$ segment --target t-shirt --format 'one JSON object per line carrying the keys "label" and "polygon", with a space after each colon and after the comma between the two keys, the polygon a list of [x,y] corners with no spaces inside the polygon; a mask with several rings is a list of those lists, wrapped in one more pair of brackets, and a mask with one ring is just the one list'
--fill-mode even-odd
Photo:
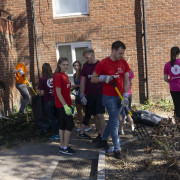
{"label": "t-shirt", "polygon": [[164,70],[164,74],[166,74],[170,76],[170,82],[169,80],[170,87],[170,91],[180,91],[180,59],[176,59],[176,63],[175,61],[173,68],[170,61],[165,64]]}
{"label": "t-shirt", "polygon": [[[24,77],[19,74],[21,73],[19,72],[17,73],[16,74],[16,83],[26,84],[26,81]],[[20,67],[23,71],[24,72],[25,72],[24,76],[27,74],[27,67],[22,63],[18,63],[15,68],[17,70],[19,70]]]}
{"label": "t-shirt", "polygon": [[45,76],[44,76],[40,78],[39,81],[38,89],[40,90],[44,90],[44,100],[45,102],[52,101],[54,98],[53,82],[53,78],[48,78]]}
{"label": "t-shirt", "polygon": [[[124,90],[123,88],[124,74],[130,71],[129,67],[127,63],[124,59],[119,59],[121,60],[115,61],[111,60],[110,57],[108,57],[99,62],[95,69],[95,73],[99,75],[112,75],[115,79],[116,85],[121,94],[123,94]],[[103,95],[110,96],[118,96],[118,95],[114,87],[110,84],[104,83],[103,88]]]}
{"label": "t-shirt", "polygon": [[129,73],[129,89],[128,94],[132,95],[131,86],[131,79],[135,78],[134,77],[134,74],[132,70],[130,70]]}
{"label": "t-shirt", "polygon": [[86,63],[84,64],[81,72],[81,76],[84,76],[86,79],[86,84],[85,89],[86,95],[96,95],[100,93],[102,93],[102,91],[103,83],[91,83],[90,81],[93,73],[95,69],[99,62],[98,60],[95,64],[90,64]]}
{"label": "t-shirt", "polygon": [[60,72],[56,74],[53,79],[53,85],[55,97],[55,106],[58,108],[63,107],[63,105],[60,101],[57,95],[56,91],[56,87],[57,87],[61,88],[61,93],[67,105],[72,105],[72,103],[70,95],[71,81],[70,83],[68,76],[64,73]]}

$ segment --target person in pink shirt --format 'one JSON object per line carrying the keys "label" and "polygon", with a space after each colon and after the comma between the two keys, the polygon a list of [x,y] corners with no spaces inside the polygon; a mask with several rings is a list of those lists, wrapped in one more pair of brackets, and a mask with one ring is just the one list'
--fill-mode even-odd
{"label": "person in pink shirt", "polygon": [[175,107],[174,112],[176,116],[176,117],[180,118],[180,61],[179,54],[180,56],[180,51],[179,47],[175,47],[177,46],[171,48],[171,60],[165,64],[164,71],[164,81],[168,83],[169,83],[170,87],[170,92],[173,100],[174,106]]}

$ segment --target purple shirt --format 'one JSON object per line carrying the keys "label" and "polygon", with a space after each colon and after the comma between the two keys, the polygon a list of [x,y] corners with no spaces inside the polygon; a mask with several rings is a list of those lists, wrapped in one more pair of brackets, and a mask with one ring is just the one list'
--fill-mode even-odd
{"label": "purple shirt", "polygon": [[53,78],[49,78],[49,79],[46,77],[44,76],[40,78],[39,81],[38,89],[40,90],[44,90],[44,101],[46,102],[50,101],[54,99],[53,83]]}
{"label": "purple shirt", "polygon": [[175,61],[173,68],[170,61],[165,64],[164,70],[164,74],[166,74],[170,76],[170,82],[169,80],[170,87],[170,91],[180,91],[180,59],[176,59],[176,63]]}
{"label": "purple shirt", "polygon": [[91,83],[90,80],[95,69],[95,68],[99,62],[98,60],[95,64],[90,64],[86,63],[84,64],[81,72],[81,76],[84,76],[86,78],[86,82],[85,91],[86,95],[96,95],[100,93],[102,93],[102,91],[103,83]]}

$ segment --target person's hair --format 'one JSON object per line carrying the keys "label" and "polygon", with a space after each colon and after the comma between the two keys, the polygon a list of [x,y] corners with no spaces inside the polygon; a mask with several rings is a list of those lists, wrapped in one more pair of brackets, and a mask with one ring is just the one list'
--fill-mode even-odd
{"label": "person's hair", "polygon": [[171,55],[170,53],[171,57],[171,65],[174,66],[175,61],[176,63],[176,58],[177,56],[180,52],[180,51],[179,47],[175,46],[171,48]]}
{"label": "person's hair", "polygon": [[4,92],[5,88],[5,83],[1,81],[0,82],[0,90],[1,88]]}
{"label": "person's hair", "polygon": [[83,50],[83,56],[87,54],[88,53],[93,53],[94,55],[94,50],[90,48],[87,48]]}
{"label": "person's hair", "polygon": [[52,71],[51,67],[49,63],[44,63],[42,67],[42,75],[48,77],[46,78],[51,78],[52,76]]}
{"label": "person's hair", "polygon": [[60,57],[57,64],[57,67],[54,74],[55,74],[62,71],[61,70],[61,69],[59,65],[66,61],[69,62],[68,58],[64,57]]}
{"label": "person's hair", "polygon": [[76,75],[77,79],[80,79],[80,77],[82,66],[81,62],[77,60],[78,61],[76,61],[73,63],[73,67],[76,63],[79,65],[79,68],[77,72],[76,71]]}
{"label": "person's hair", "polygon": [[117,51],[121,46],[122,49],[126,49],[126,47],[124,43],[120,41],[116,41],[112,43],[112,48],[111,46],[112,50],[115,49]]}
{"label": "person's hair", "polygon": [[24,61],[26,59],[30,60],[30,56],[24,56]]}

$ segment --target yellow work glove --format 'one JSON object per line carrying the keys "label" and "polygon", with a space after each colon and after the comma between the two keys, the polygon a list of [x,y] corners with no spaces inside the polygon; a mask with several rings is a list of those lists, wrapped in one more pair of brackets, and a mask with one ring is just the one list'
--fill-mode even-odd
{"label": "yellow work glove", "polygon": [[66,115],[72,115],[72,109],[66,104],[63,105]]}

